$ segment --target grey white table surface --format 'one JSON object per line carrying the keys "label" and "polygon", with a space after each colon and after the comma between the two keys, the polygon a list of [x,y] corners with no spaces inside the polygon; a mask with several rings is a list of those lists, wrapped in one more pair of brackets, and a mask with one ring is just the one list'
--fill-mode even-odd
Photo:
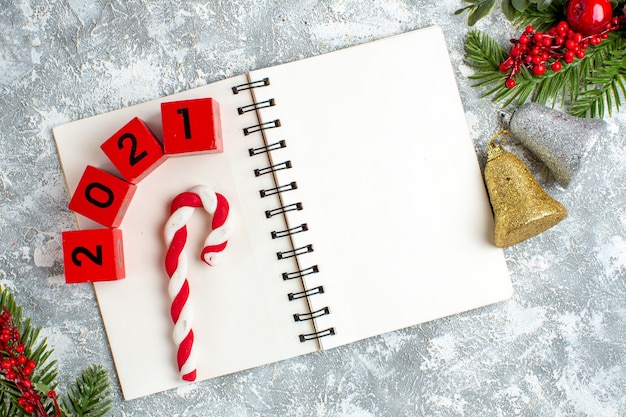
{"label": "grey white table surface", "polygon": [[[545,189],[569,209],[569,217],[556,227],[531,240],[505,250],[515,292],[510,301],[378,337],[322,353],[305,356],[127,402],[122,399],[94,294],[91,285],[64,285],[60,232],[76,228],[50,128],[56,125],[177,92],[254,69],[287,62],[422,27],[439,24],[445,32],[472,137],[482,161],[486,140],[499,129],[497,105],[481,96],[466,77],[473,71],[463,64],[463,42],[468,29],[464,17],[452,15],[463,1],[376,0],[372,1],[253,0],[176,2],[163,0],[51,1],[1,0],[0,15],[0,285],[10,288],[54,348],[60,371],[60,392],[89,364],[100,363],[110,372],[114,394],[114,416],[474,416],[571,416],[626,417],[626,144],[622,133],[598,143],[573,184],[566,188],[557,187],[543,167],[522,149],[517,149]],[[477,24],[504,45],[517,31],[497,13]],[[620,112],[608,121],[614,130],[623,132],[626,115]]]}

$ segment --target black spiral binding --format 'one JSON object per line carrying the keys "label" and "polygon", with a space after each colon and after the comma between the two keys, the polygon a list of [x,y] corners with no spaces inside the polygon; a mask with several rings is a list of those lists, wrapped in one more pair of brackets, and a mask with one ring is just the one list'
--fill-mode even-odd
{"label": "black spiral binding", "polygon": [[297,189],[297,183],[294,181],[290,182],[290,183],[276,187],[265,189],[259,191],[261,197],[263,198],[268,196],[293,190]]}
{"label": "black spiral binding", "polygon": [[281,126],[280,120],[276,119],[271,121],[262,123],[248,127],[244,128],[243,131],[245,136],[268,129],[277,128]]}
{"label": "black spiral binding", "polygon": [[267,86],[270,85],[269,79],[268,78],[264,78],[264,79],[256,81],[246,83],[238,85],[239,86],[232,87],[233,94],[237,94],[242,91],[249,90],[254,88]]}
{"label": "black spiral binding", "polygon": [[290,205],[283,206],[270,210],[265,211],[266,218],[270,218],[279,215],[292,211],[301,211],[303,208],[302,204],[299,201],[298,203],[288,204]]}
{"label": "black spiral binding", "polygon": [[284,230],[280,231],[272,231],[271,233],[272,239],[273,239],[290,236],[295,234],[298,233],[308,231],[308,225],[305,223],[301,224],[301,225]]}
{"label": "black spiral binding", "polygon": [[263,168],[259,169],[255,169],[254,172],[255,176],[259,176],[290,168],[292,167],[291,161],[287,160],[289,161],[284,161],[280,163]]}
{"label": "black spiral binding", "polygon": [[283,280],[300,279],[302,279],[304,276],[316,273],[319,273],[319,267],[316,265],[310,267],[293,272],[286,272],[282,274]]}
{"label": "black spiral binding", "polygon": [[285,148],[287,143],[283,140],[280,141],[266,146],[264,146],[256,148],[250,148],[249,151],[249,156],[253,156],[278,149]]}
{"label": "black spiral binding", "polygon": [[[261,198],[277,195],[281,206],[264,212],[267,219],[276,216],[283,216],[287,225],[286,212],[303,210],[302,202],[290,203],[285,203],[283,195],[289,191],[295,190],[299,187],[295,181],[283,185],[277,183],[276,172],[292,168],[292,163],[289,159],[275,164],[272,159],[272,152],[287,147],[285,139],[272,143],[268,143],[265,136],[265,130],[281,127],[281,121],[277,119],[267,122],[261,122],[260,113],[263,109],[275,106],[276,102],[273,98],[261,101],[255,99],[254,89],[269,86],[271,81],[267,78],[251,81],[232,87],[233,94],[238,94],[243,91],[250,90],[253,100],[252,104],[239,107],[237,110],[240,115],[250,112],[256,112],[259,124],[243,128],[244,137],[258,132],[262,135],[264,146],[248,149],[249,157],[265,155],[268,166],[253,170],[256,177],[263,175],[273,175],[276,187],[259,190]],[[307,232],[309,228],[308,224],[304,223],[297,226],[271,232],[272,239],[289,238],[293,249],[276,253],[277,260],[295,259],[299,270],[282,273],[282,280],[300,279],[305,289],[303,291],[287,294],[288,300],[306,299],[309,306],[309,313],[297,313],[293,316],[295,322],[313,321],[315,332],[299,335],[299,341],[304,342],[318,339],[336,334],[334,327],[318,331],[314,319],[330,314],[330,309],[326,307],[313,311],[308,298],[325,292],[323,286],[306,289],[303,280],[306,276],[319,273],[320,269],[317,265],[302,267],[300,257],[314,251],[314,247],[310,244],[300,247],[295,247],[291,238],[294,234]]]}

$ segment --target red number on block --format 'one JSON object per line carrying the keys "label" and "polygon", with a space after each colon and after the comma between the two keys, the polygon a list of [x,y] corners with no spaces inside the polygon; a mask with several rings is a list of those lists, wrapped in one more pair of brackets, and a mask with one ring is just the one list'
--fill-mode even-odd
{"label": "red number on block", "polygon": [[223,151],[223,147],[219,103],[211,98],[197,99],[162,103],[161,108],[163,131],[163,142],[165,155],[176,156],[182,154],[215,153]]}
{"label": "red number on block", "polygon": [[125,268],[123,250],[122,231],[118,229],[96,229],[92,230],[68,231],[62,233],[65,275],[66,283],[75,283],[120,280],[125,277]]}
{"label": "red number on block", "polygon": [[140,118],[134,118],[101,145],[101,148],[123,177],[129,182],[135,184],[139,182],[158,167],[161,163],[165,161],[164,153],[161,145],[148,127]]}
{"label": "red number on block", "polygon": [[127,182],[113,175],[92,166],[87,166],[71,199],[68,208],[107,227],[118,227],[121,223],[137,187],[136,185]]}

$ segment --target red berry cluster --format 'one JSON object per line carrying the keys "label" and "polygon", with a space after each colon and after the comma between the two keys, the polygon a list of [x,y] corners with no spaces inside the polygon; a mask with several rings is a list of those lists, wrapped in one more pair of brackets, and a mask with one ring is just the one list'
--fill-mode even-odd
{"label": "red berry cluster", "polygon": [[614,17],[600,33],[585,36],[571,29],[567,21],[562,21],[546,32],[535,31],[533,26],[526,27],[519,39],[510,39],[513,46],[507,57],[500,65],[500,71],[508,74],[505,86],[512,89],[516,84],[515,78],[524,66],[535,75],[540,76],[546,73],[548,67],[554,72],[560,71],[564,64],[571,64],[576,58],[583,59],[586,55],[586,49],[591,45],[598,45],[608,37],[608,33],[620,27],[620,18]]}
{"label": "red berry cluster", "polygon": [[[34,361],[28,358],[25,354],[26,347],[21,341],[21,336],[17,327],[13,322],[12,314],[4,307],[0,316],[0,377],[8,381],[13,383],[21,395],[18,399],[18,405],[22,407],[25,413],[38,417],[50,417],[42,403],[40,395],[36,392],[30,377],[37,365]],[[56,398],[56,391],[50,390],[47,395],[53,402],[55,412],[53,416],[60,417],[60,410]]]}

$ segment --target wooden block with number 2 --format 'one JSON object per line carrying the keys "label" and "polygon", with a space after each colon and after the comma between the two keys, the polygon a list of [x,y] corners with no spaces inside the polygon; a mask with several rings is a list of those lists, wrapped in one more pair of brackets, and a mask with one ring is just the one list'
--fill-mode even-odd
{"label": "wooden block with number 2", "polygon": [[195,99],[161,103],[164,153],[169,156],[176,156],[184,154],[215,153],[223,152],[222,134],[219,103],[211,98]]}
{"label": "wooden block with number 2", "polygon": [[122,231],[118,229],[100,229],[73,231],[66,231],[62,233],[65,275],[66,283],[79,283],[117,280],[125,278],[125,268],[123,250]]}
{"label": "wooden block with number 2", "polygon": [[146,124],[140,119],[135,117],[117,132],[102,144],[101,148],[123,177],[130,183],[136,184],[157,168],[161,163],[165,161],[164,153],[161,145]]}

